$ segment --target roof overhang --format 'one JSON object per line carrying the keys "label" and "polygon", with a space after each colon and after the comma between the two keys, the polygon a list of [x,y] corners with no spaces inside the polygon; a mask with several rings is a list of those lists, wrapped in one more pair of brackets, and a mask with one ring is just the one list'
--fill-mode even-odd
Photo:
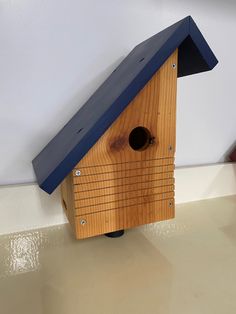
{"label": "roof overhang", "polygon": [[138,45],[131,52],[95,92],[75,115],[38,155],[33,161],[33,165],[39,186],[45,191],[50,194],[62,181],[109,127],[114,121],[169,57],[177,48],[179,49],[178,58],[178,77],[199,73],[213,69],[218,62],[215,56],[192,18],[188,16]]}

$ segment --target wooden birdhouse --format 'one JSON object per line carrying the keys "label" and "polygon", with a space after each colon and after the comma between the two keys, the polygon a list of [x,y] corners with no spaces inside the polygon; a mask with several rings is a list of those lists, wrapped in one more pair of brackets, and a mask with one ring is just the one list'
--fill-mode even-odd
{"label": "wooden birdhouse", "polygon": [[191,17],[189,16],[136,46],[76,114],[50,142],[33,161],[33,165],[40,187],[49,194],[61,183],[62,204],[75,234],[78,239],[104,234],[116,235],[121,233],[125,229],[140,225],[173,218],[175,213],[174,188],[174,167],[176,128],[176,98],[177,78],[205,71],[211,70],[218,62],[210,48]]}

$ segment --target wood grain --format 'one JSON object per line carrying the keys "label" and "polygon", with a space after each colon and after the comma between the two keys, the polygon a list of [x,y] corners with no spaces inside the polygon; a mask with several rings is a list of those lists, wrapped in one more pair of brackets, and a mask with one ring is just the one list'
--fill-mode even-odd
{"label": "wood grain", "polygon": [[154,183],[165,179],[173,178],[174,174],[173,170],[175,166],[171,166],[170,171],[154,174],[149,175],[147,179],[145,176],[145,181],[142,176],[127,178],[123,178],[114,180],[104,181],[99,182],[99,185],[97,182],[91,183],[89,185],[89,191],[87,185],[79,184],[74,185],[74,191],[76,194],[76,199],[78,199],[78,192],[81,196],[81,198],[85,198],[86,197],[86,193],[90,191],[93,191],[93,193],[90,197],[94,196],[104,195],[104,191],[106,191],[110,194],[111,192],[109,191],[113,190],[113,194],[114,193],[118,191],[119,192],[120,187],[123,187],[125,192],[130,189],[130,190],[134,189],[134,186],[141,186],[146,185],[151,186],[156,184]]}
{"label": "wood grain", "polygon": [[[172,65],[177,63],[177,49],[146,85],[130,103],[117,119],[77,165],[75,168],[87,167],[96,165],[117,164],[127,162],[151,160],[161,158],[174,157],[175,151],[176,105],[176,95],[177,67],[173,68]],[[143,151],[135,151],[129,145],[128,139],[131,132],[136,126],[142,126],[147,128],[155,138],[155,143]]]}
{"label": "wood grain", "polygon": [[174,170],[174,165],[168,165],[164,166],[161,166],[155,167],[134,169],[121,171],[119,172],[111,172],[92,175],[83,176],[75,177],[74,175],[73,180],[74,184],[86,185],[87,186],[91,183],[95,182],[98,184],[102,181],[114,181],[121,179],[125,182],[125,179],[130,179],[135,178],[133,179],[134,183],[136,179],[138,177],[144,176],[144,181],[148,179],[148,178],[152,178],[155,174],[159,174],[165,172],[169,172]]}
{"label": "wood grain", "polygon": [[150,190],[153,188],[155,188],[174,184],[174,178],[172,177],[173,178],[169,178],[161,180],[155,180],[155,183],[152,181],[139,182],[134,184],[129,184],[112,187],[94,190],[90,192],[92,192],[92,196],[89,198],[87,198],[87,194],[82,192],[76,193],[74,195],[75,201],[78,201],[78,206],[80,203],[80,201],[85,200],[91,200],[96,199],[100,204],[101,200],[106,201],[106,197],[109,196],[114,195],[114,197],[116,197],[123,194],[130,194],[134,191],[141,190]]}
{"label": "wood grain", "polygon": [[90,166],[81,166],[77,165],[78,167],[73,170],[73,174],[76,178],[76,171],[80,169],[80,176],[94,175],[97,174],[113,172],[117,172],[134,170],[142,168],[151,168],[161,166],[169,165],[174,163],[174,158],[158,158],[160,159],[144,160],[139,160],[131,162],[130,161],[117,163],[110,164],[96,165],[97,164]]}
{"label": "wood grain", "polygon": [[74,232],[75,233],[76,233],[75,214],[75,202],[74,195],[75,197],[73,181],[73,176],[72,171],[63,181],[61,184],[61,199],[62,205],[67,217],[70,224]]}
{"label": "wood grain", "polygon": [[[77,239],[80,239],[102,234],[122,229],[125,229],[144,224],[147,224],[155,221],[159,221],[169,219],[174,217],[174,202],[173,198],[168,200],[150,202],[145,204],[131,206],[119,209],[113,210],[109,210],[81,216],[76,218],[77,233],[76,235]],[[82,219],[86,224],[81,224]]]}
{"label": "wood grain", "polygon": [[[117,196],[111,195],[105,198],[107,199],[98,204],[94,199],[78,201],[80,207],[75,207],[76,215],[81,215],[85,213],[89,213],[113,209],[126,207],[127,206],[138,204],[142,204],[147,202],[151,202],[155,200],[168,199],[166,198],[174,197],[174,193],[172,193],[174,190],[174,185],[166,186],[156,188],[152,188],[151,192],[143,190],[133,191],[128,194],[124,194],[121,196]],[[171,193],[166,195],[169,191]]]}
{"label": "wood grain", "polygon": [[[177,67],[172,66],[177,64],[178,51],[176,50],[120,115],[77,165],[71,174],[70,181],[66,184],[73,184],[73,212],[76,229],[77,238],[82,238],[156,221],[174,217],[174,166],[175,144],[176,112],[176,95]],[[148,130],[155,141],[145,149],[140,151],[133,150],[129,143],[129,137],[132,130],[140,125]],[[81,218],[90,222],[81,227],[79,222]],[[81,171],[80,176],[76,175],[77,170]]]}

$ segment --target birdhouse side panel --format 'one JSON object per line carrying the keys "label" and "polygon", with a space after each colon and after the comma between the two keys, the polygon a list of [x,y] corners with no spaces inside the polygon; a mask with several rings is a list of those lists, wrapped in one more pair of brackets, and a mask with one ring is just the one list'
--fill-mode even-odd
{"label": "birdhouse side panel", "polygon": [[76,229],[76,225],[75,206],[75,197],[73,179],[73,173],[70,173],[63,181],[61,184],[61,201],[64,211],[71,226],[75,234],[77,234]]}

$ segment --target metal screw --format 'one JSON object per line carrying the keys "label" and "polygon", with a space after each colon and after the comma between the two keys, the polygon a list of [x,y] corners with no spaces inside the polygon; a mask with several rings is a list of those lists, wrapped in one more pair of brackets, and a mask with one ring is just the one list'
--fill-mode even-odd
{"label": "metal screw", "polygon": [[149,140],[149,144],[154,144],[155,142],[155,137],[151,137]]}
{"label": "metal screw", "polygon": [[173,150],[172,149],[172,145],[169,145],[168,148],[169,151]]}
{"label": "metal screw", "polygon": [[175,69],[177,65],[174,63],[173,65],[172,63],[172,68]]}
{"label": "metal screw", "polygon": [[172,201],[169,201],[169,207],[172,207]]}
{"label": "metal screw", "polygon": [[76,176],[80,176],[81,175],[81,171],[80,170],[76,170],[75,173]]}
{"label": "metal screw", "polygon": [[85,219],[81,219],[80,222],[80,223],[83,227],[87,222]]}

